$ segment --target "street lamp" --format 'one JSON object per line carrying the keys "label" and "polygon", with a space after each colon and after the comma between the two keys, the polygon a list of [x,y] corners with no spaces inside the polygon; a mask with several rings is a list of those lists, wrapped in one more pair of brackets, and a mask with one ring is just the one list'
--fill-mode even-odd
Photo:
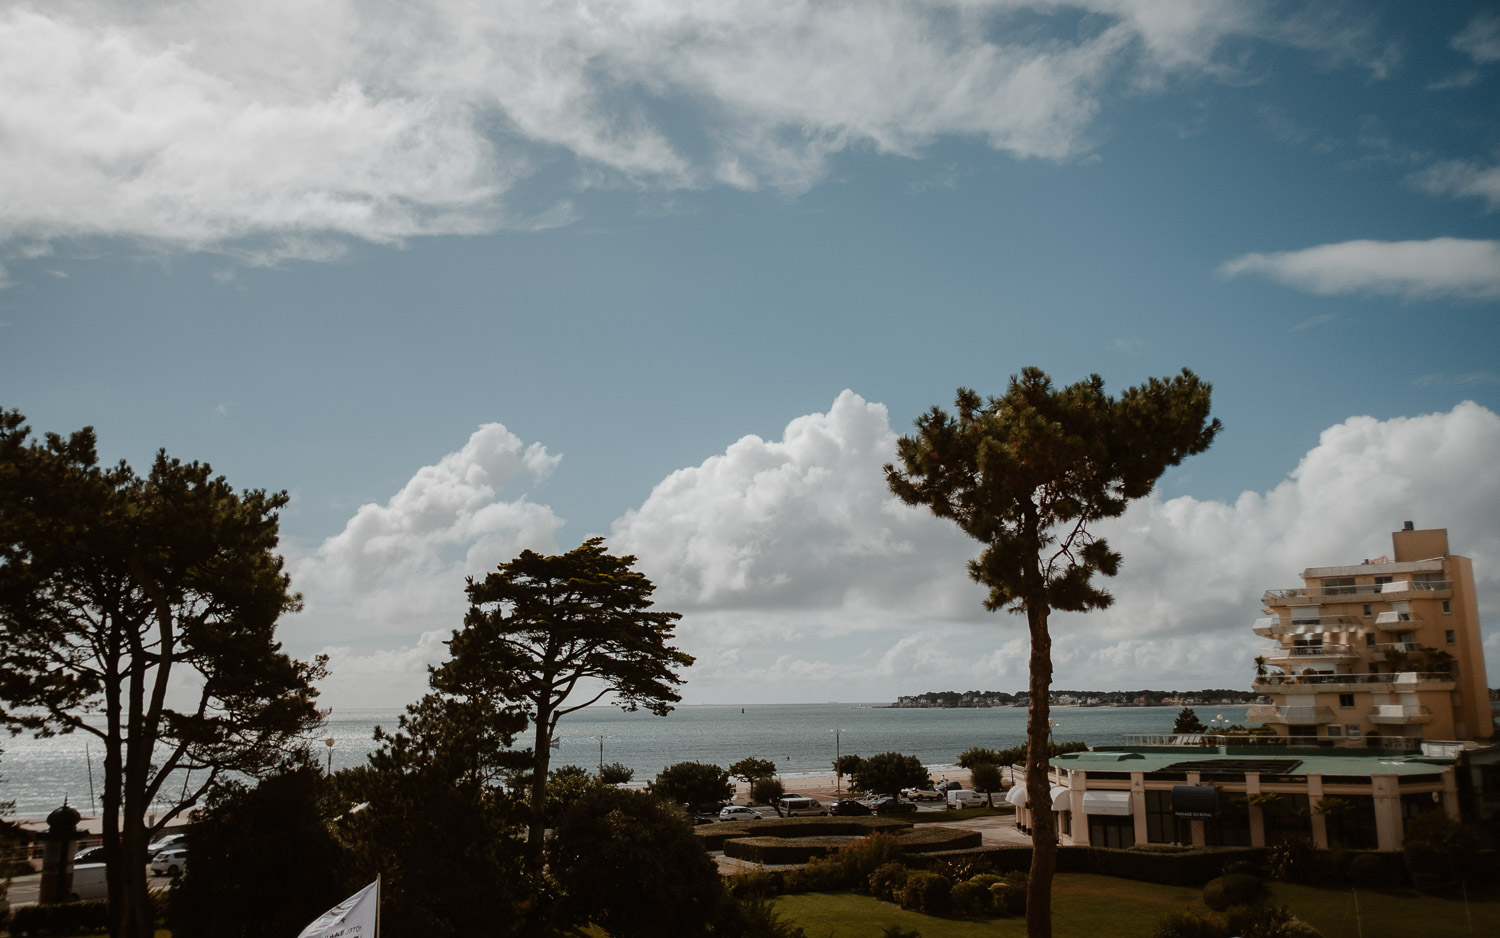
{"label": "street lamp", "polygon": [[328,767],[327,774],[331,775],[331,761],[333,748],[336,741],[334,737],[329,737],[324,740],[328,750],[328,759],[327,763]]}
{"label": "street lamp", "polygon": [[837,728],[832,730],[835,734],[835,746],[836,756],[834,764],[836,775],[836,785],[835,794],[841,792],[841,780],[842,776],[840,763],[841,759],[840,736],[842,730]]}

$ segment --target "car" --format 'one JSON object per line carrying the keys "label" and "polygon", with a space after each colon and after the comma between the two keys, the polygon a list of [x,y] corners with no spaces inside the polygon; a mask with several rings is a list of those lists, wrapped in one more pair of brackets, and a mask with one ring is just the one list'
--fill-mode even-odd
{"label": "car", "polygon": [[914,813],[918,810],[916,804],[887,796],[870,801],[871,812],[875,815]]}
{"label": "car", "polygon": [[942,801],[944,796],[939,791],[930,789],[906,788],[901,791],[901,796],[913,802],[928,801]]}
{"label": "car", "polygon": [[105,849],[101,846],[96,846],[91,848],[84,850],[75,855],[74,860],[74,865],[85,864],[105,863]]}
{"label": "car", "polygon": [[182,847],[175,847],[160,852],[150,861],[150,869],[153,875],[163,875],[176,879],[187,867],[187,850]]}
{"label": "car", "polygon": [[774,806],[779,817],[812,816],[824,816],[828,814],[827,808],[819,802],[813,799],[796,795],[784,795],[776,801]]}
{"label": "car", "polygon": [[835,816],[866,816],[871,814],[871,807],[860,800],[849,798],[835,800],[828,806],[829,814]]}
{"label": "car", "polygon": [[962,784],[955,780],[950,780],[944,779],[935,786],[935,790],[940,793],[945,793],[948,791],[962,788]]}
{"label": "car", "polygon": [[760,815],[749,807],[731,805],[721,809],[718,815],[718,820],[722,822],[733,821],[761,820]]}
{"label": "car", "polygon": [[958,809],[983,806],[988,804],[988,798],[983,794],[971,790],[955,789],[946,793],[948,809]]}
{"label": "car", "polygon": [[184,847],[185,833],[179,832],[167,834],[151,844],[147,848],[148,859],[153,858],[159,853],[175,846]]}

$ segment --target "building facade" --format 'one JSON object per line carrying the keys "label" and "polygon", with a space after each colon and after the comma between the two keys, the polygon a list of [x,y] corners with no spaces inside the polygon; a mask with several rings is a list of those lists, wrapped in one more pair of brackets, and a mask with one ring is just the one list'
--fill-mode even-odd
{"label": "building facade", "polygon": [[1488,742],[1494,735],[1472,566],[1468,558],[1450,554],[1447,529],[1416,530],[1409,521],[1402,530],[1392,533],[1393,554],[1348,565],[1305,569],[1301,587],[1269,590],[1263,595],[1264,617],[1254,623],[1255,634],[1275,641],[1258,656],[1254,689],[1272,701],[1249,710],[1246,721],[1265,724],[1280,736],[1311,744],[1416,750],[1423,740]]}

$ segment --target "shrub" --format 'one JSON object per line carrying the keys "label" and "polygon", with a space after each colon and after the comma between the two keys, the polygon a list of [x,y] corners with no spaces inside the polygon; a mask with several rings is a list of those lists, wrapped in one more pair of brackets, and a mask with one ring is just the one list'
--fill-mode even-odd
{"label": "shrub", "polygon": [[1369,853],[1362,853],[1353,857],[1348,866],[1348,874],[1350,881],[1361,888],[1372,889],[1382,889],[1392,884],[1391,870],[1381,856]]}
{"label": "shrub", "polygon": [[1016,916],[1024,915],[1027,907],[1027,881],[1025,873],[1009,873],[1004,876],[1001,881],[990,886],[992,910],[997,914]]}
{"label": "shrub", "polygon": [[743,899],[775,896],[785,891],[784,877],[781,871],[754,870],[747,872],[725,877],[726,889],[736,898]]}
{"label": "shrub", "polygon": [[903,929],[898,925],[892,924],[885,927],[881,933],[880,938],[921,938],[920,932],[914,929],[910,930]]}
{"label": "shrub", "polygon": [[1296,884],[1305,884],[1310,880],[1313,870],[1311,841],[1304,837],[1297,837],[1274,845],[1270,848],[1267,863],[1268,872],[1273,879],[1284,882]]}
{"label": "shrub", "polygon": [[788,921],[764,898],[753,898],[738,903],[736,908],[727,916],[731,921],[720,921],[718,931],[735,934],[739,938],[806,938],[804,930]]}
{"label": "shrub", "polygon": [[988,889],[995,884],[1005,882],[1005,877],[998,874],[985,872],[974,875],[966,881],[976,883]]}
{"label": "shrub", "polygon": [[1203,889],[1203,903],[1212,909],[1221,912],[1232,906],[1249,905],[1259,902],[1265,893],[1264,885],[1257,877],[1240,874],[1229,874],[1210,881]]}
{"label": "shrub", "polygon": [[772,804],[785,793],[785,788],[783,783],[779,778],[773,777],[755,779],[750,786],[750,794],[751,802],[757,804]]}
{"label": "shrub", "polygon": [[895,901],[898,893],[905,885],[909,871],[905,866],[897,862],[887,862],[874,870],[867,879],[869,893],[876,898],[886,901]]}
{"label": "shrub", "polygon": [[107,902],[103,900],[90,900],[49,905],[33,905],[17,907],[12,910],[10,925],[10,934],[18,936],[62,936],[103,932],[109,928]]}
{"label": "shrub", "polygon": [[987,914],[990,908],[990,892],[986,886],[971,880],[953,885],[950,894],[950,903],[953,914],[965,917],[982,917]]}
{"label": "shrub", "polygon": [[1214,916],[1201,916],[1191,911],[1183,910],[1170,913],[1159,920],[1152,938],[1228,938],[1230,933],[1225,923]]}
{"label": "shrub", "polygon": [[1230,933],[1241,938],[1321,938],[1321,933],[1311,926],[1291,915],[1285,906],[1258,905],[1254,906],[1235,906],[1228,910],[1226,918]]}
{"label": "shrub", "polygon": [[926,871],[914,871],[909,874],[905,883],[898,896],[901,908],[940,916],[948,912],[951,904],[951,896],[952,884],[947,878],[939,874]]}

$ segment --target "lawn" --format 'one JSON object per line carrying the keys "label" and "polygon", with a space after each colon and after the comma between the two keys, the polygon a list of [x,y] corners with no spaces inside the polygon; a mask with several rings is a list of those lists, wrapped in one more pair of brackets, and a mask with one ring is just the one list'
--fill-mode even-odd
{"label": "lawn", "polygon": [[[1294,914],[1318,928],[1326,938],[1396,938],[1401,935],[1428,938],[1500,935],[1500,901],[1464,902],[1460,899],[1394,895],[1272,884],[1274,902],[1288,906]],[[1058,938],[1086,938],[1106,934],[1114,938],[1150,938],[1160,917],[1181,908],[1206,913],[1200,890],[1151,884],[1088,874],[1058,874],[1053,886],[1053,933]],[[873,938],[890,924],[919,932],[922,938],[1025,938],[1024,918],[970,920],[939,918],[901,910],[892,905],[855,893],[789,895],[777,900],[776,908],[790,921],[803,927],[809,938]]]}

